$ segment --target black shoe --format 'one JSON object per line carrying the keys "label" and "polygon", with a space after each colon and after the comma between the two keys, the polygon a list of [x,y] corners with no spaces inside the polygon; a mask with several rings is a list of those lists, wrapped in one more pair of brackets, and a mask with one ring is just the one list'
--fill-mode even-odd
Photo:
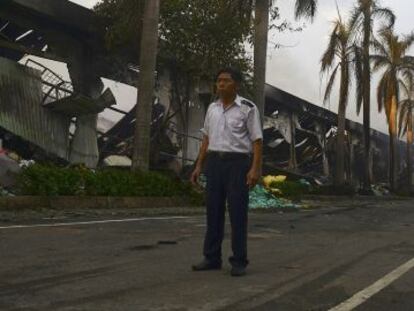
{"label": "black shoe", "polygon": [[223,265],[219,262],[210,262],[206,260],[205,260],[200,263],[192,266],[192,270],[195,271],[199,271],[216,270],[220,270],[222,266]]}
{"label": "black shoe", "polygon": [[242,266],[233,266],[231,270],[231,276],[239,277],[240,276],[244,276],[246,273],[246,268]]}

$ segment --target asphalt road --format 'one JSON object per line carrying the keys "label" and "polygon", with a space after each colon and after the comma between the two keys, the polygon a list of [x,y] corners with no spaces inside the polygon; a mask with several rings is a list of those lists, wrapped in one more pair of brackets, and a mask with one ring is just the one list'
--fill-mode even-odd
{"label": "asphalt road", "polygon": [[[321,310],[414,311],[414,245],[414,201],[402,200],[343,201],[333,200],[321,202],[322,209],[292,213],[255,213],[250,215],[249,254],[251,264],[245,277],[237,278],[229,276],[230,266],[226,263],[222,270],[210,272],[192,272],[190,266],[201,259],[201,249],[205,225],[203,216],[171,217],[127,217],[114,223],[109,216],[56,219],[0,221],[0,310],[86,310],[90,311],[99,310],[248,310],[311,311]],[[229,239],[227,235],[223,252],[226,257],[230,255]],[[347,301],[348,307],[339,306]]]}

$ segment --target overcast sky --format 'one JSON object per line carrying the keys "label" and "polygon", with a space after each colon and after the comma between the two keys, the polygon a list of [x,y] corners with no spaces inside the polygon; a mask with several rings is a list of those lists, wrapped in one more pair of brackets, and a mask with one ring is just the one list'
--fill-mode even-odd
{"label": "overcast sky", "polygon": [[[268,36],[270,41],[280,43],[284,47],[277,49],[269,42],[268,56],[267,82],[315,104],[322,105],[323,90],[325,85],[320,76],[320,58],[327,45],[329,34],[332,28],[332,22],[337,15],[335,0],[319,0],[317,16],[312,24],[308,23],[304,31],[297,33],[272,33]],[[381,4],[392,9],[397,16],[396,27],[397,32],[406,34],[414,30],[414,24],[411,19],[414,11],[414,0],[382,0]],[[387,132],[385,117],[377,113],[375,96],[373,93],[372,104],[372,127],[382,131]],[[293,5],[294,1],[279,0],[282,17],[292,19]],[[350,96],[347,113],[349,118],[357,121],[362,122],[362,113],[358,118],[355,111],[354,96]],[[342,15],[346,16],[356,0],[337,0]],[[133,92],[130,88],[121,96],[125,106],[131,105],[135,100],[130,98]],[[337,108],[337,91],[334,91],[330,103],[325,106],[334,112]],[[71,0],[74,2],[90,8],[99,1],[95,0]],[[377,87],[375,77],[373,83],[373,88]]]}

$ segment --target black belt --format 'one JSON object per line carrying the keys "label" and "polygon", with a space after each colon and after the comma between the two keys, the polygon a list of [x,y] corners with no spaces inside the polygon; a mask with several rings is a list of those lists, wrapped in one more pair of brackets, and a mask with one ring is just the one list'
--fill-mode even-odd
{"label": "black belt", "polygon": [[208,155],[218,157],[221,159],[226,160],[232,160],[245,159],[249,159],[251,158],[251,154],[249,153],[229,152],[215,151],[208,151]]}

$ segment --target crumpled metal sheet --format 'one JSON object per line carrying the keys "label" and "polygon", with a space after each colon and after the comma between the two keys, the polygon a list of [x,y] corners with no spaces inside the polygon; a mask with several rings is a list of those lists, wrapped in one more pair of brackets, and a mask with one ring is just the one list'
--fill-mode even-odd
{"label": "crumpled metal sheet", "polygon": [[66,159],[68,155],[69,145],[69,131],[70,117],[51,112],[42,107],[42,85],[39,71],[28,68],[9,60],[0,57],[0,125],[1,127],[18,136],[61,158]]}
{"label": "crumpled metal sheet", "polygon": [[291,144],[292,142],[292,133],[290,127],[291,121],[291,119],[294,124],[296,128],[301,129],[301,126],[299,122],[298,117],[295,113],[291,117],[289,112],[281,111],[279,111],[277,115],[273,117],[265,117],[264,128],[265,129],[274,127],[273,128],[276,130],[280,133],[287,143]]}

